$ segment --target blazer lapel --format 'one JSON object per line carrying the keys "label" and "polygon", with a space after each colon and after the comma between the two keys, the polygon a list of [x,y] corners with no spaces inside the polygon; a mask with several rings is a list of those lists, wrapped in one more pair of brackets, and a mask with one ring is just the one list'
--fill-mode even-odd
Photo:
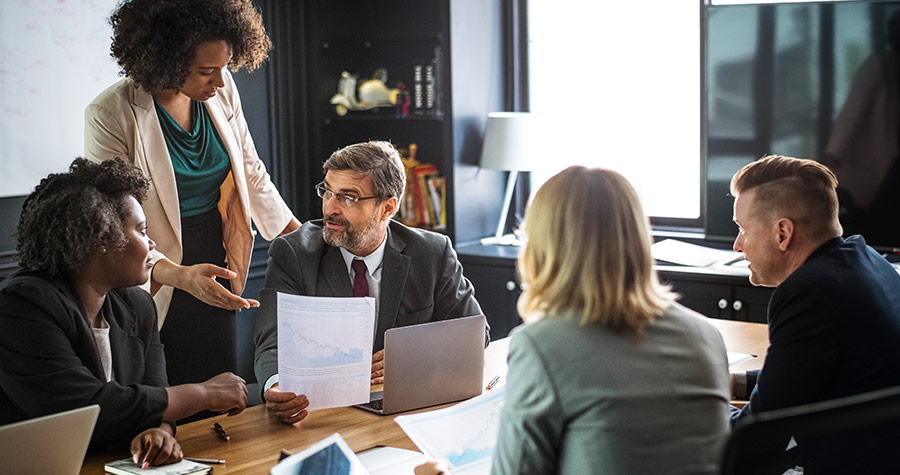
{"label": "blazer lapel", "polygon": [[405,242],[395,237],[388,228],[387,243],[382,263],[382,269],[380,293],[379,312],[377,318],[378,326],[374,344],[374,348],[384,348],[384,332],[388,329],[393,328],[396,322],[403,293],[407,279],[411,258],[401,253],[405,247]]}
{"label": "blazer lapel", "polygon": [[122,385],[136,384],[143,382],[143,368],[135,363],[144,361],[143,353],[144,349],[143,342],[134,336],[134,324],[136,318],[128,307],[124,305],[110,292],[107,296],[103,309],[110,327],[109,335],[112,354],[112,364],[115,380]]}
{"label": "blazer lapel", "polygon": [[137,126],[135,132],[135,163],[144,163],[157,191],[159,199],[172,229],[180,242],[181,230],[179,201],[174,171],[153,101],[152,95],[139,88],[135,87],[132,105]]}
{"label": "blazer lapel", "polygon": [[247,217],[247,224],[250,224],[249,194],[243,166],[244,154],[229,121],[232,118],[228,116],[220,94],[205,102],[206,109],[229,156],[232,173],[232,178],[237,195],[239,197],[244,216]]}
{"label": "blazer lapel", "polygon": [[345,264],[339,248],[331,246],[325,246],[325,253],[321,261],[321,265],[324,283],[326,287],[325,292],[317,292],[316,295],[328,295],[336,297],[348,297],[353,296],[353,290]]}

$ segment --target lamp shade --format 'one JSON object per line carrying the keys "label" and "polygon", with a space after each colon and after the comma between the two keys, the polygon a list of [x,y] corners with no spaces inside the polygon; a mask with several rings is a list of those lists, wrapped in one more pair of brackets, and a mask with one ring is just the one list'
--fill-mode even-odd
{"label": "lamp shade", "polygon": [[527,112],[495,112],[489,113],[480,161],[481,167],[489,169],[512,171],[530,171],[538,167],[542,160],[548,159],[541,156],[539,144],[541,139],[537,124],[536,117]]}

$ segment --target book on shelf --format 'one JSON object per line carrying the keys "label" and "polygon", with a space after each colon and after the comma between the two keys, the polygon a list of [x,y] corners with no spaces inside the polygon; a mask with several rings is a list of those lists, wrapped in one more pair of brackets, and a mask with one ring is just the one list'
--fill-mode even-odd
{"label": "book on shelf", "polygon": [[414,142],[407,147],[403,147],[399,149],[406,173],[406,187],[402,198],[399,204],[400,208],[397,219],[407,226],[422,227],[438,230],[446,229],[446,179],[439,174],[437,167],[433,164],[419,162],[416,158],[418,147]]}
{"label": "book on shelf", "polygon": [[446,229],[446,223],[445,178],[441,176],[431,175],[426,178],[426,180],[434,214],[434,229]]}
{"label": "book on shelf", "polygon": [[412,99],[414,112],[416,114],[422,114],[424,111],[424,95],[423,66],[422,64],[415,64],[413,71],[413,95]]}
{"label": "book on shelf", "polygon": [[427,109],[429,113],[433,111],[434,107],[435,95],[434,68],[434,64],[432,63],[425,66],[424,80],[425,86],[425,109]]}
{"label": "book on shelf", "polygon": [[429,175],[437,175],[437,169],[435,165],[431,164],[422,164],[417,166],[413,169],[414,183],[414,191],[416,198],[416,219],[420,225],[431,226],[435,224],[433,207],[426,179]]}

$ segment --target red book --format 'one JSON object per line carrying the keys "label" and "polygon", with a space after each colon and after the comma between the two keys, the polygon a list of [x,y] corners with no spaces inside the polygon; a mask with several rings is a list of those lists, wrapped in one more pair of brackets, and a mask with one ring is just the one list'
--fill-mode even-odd
{"label": "red book", "polygon": [[431,164],[422,164],[415,167],[413,173],[415,180],[413,188],[414,190],[416,205],[416,218],[420,225],[429,225],[433,224],[429,211],[430,197],[425,179],[427,175],[437,174],[437,169],[435,165]]}

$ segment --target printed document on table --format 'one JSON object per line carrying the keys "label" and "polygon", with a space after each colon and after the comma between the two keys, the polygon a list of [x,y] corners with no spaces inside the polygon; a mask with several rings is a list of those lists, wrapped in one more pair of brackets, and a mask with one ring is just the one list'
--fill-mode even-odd
{"label": "printed document on table", "polygon": [[453,475],[478,474],[490,474],[492,457],[498,436],[500,412],[503,405],[504,386],[500,386],[479,396],[447,408],[418,414],[398,416],[395,420],[414,443],[431,459],[443,459],[449,462]]}
{"label": "printed document on table", "polygon": [[727,352],[728,364],[731,365],[747,360],[754,358],[754,356],[749,354],[733,352]]}
{"label": "printed document on table", "polygon": [[741,260],[743,255],[734,251],[718,249],[692,244],[672,239],[665,239],[655,243],[651,247],[651,254],[654,259],[676,264],[699,267],[706,267],[716,265],[730,265]]}
{"label": "printed document on table", "polygon": [[277,297],[279,387],[281,391],[305,394],[310,401],[309,410],[340,407],[369,402],[371,367],[375,313],[375,299],[371,297],[355,297],[351,298],[299,296],[278,292]]}

